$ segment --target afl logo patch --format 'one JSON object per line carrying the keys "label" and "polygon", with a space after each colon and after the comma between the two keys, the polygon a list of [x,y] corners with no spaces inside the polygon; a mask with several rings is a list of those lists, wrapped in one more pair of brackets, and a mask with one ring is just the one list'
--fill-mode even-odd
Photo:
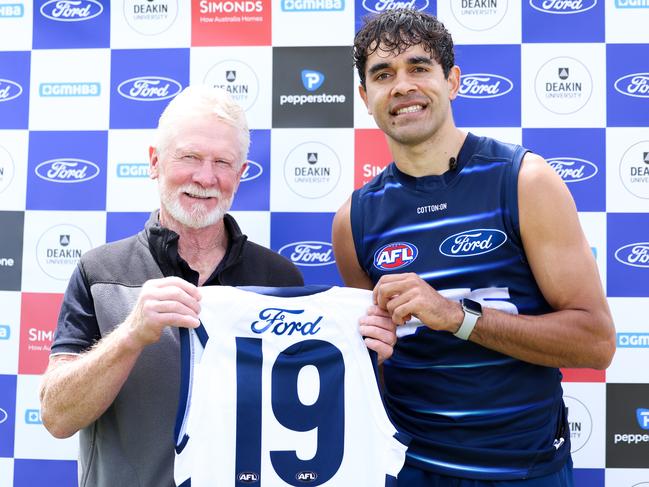
{"label": "afl logo patch", "polygon": [[374,255],[374,266],[381,270],[394,270],[402,268],[412,263],[416,258],[418,254],[418,248],[412,244],[405,242],[394,242],[386,245],[380,248]]}

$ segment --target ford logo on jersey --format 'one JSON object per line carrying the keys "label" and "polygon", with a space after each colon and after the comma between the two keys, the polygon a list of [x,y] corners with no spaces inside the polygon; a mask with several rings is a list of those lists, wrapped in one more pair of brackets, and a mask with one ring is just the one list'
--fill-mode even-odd
{"label": "ford logo on jersey", "polygon": [[547,159],[547,161],[566,183],[571,183],[583,181],[594,177],[598,172],[597,166],[591,162],[583,159],[567,157],[558,157]]}
{"label": "ford logo on jersey", "polygon": [[418,252],[417,247],[412,244],[405,242],[394,242],[381,247],[374,255],[374,266],[381,270],[394,270],[402,268],[412,263],[417,258]]}
{"label": "ford logo on jersey", "polygon": [[99,1],[93,0],[50,0],[42,5],[40,9],[41,14],[45,17],[52,20],[65,22],[82,21],[88,20],[98,16],[103,12],[103,6]]}
{"label": "ford logo on jersey", "polygon": [[295,264],[299,266],[322,266],[336,263],[335,262],[331,243],[316,241],[302,241],[288,244],[280,248],[278,253],[288,258]]}
{"label": "ford logo on jersey", "polygon": [[78,183],[90,180],[96,177],[100,173],[100,168],[94,163],[86,160],[69,158],[70,159],[56,159],[43,162],[36,166],[35,172],[38,177],[51,182],[62,183]]}
{"label": "ford logo on jersey", "polygon": [[255,333],[260,334],[269,331],[276,335],[291,335],[295,332],[304,336],[309,335],[315,335],[320,329],[318,326],[324,317],[319,315],[317,319],[310,321],[296,321],[292,315],[299,315],[305,312],[303,309],[294,310],[281,308],[266,308],[259,312],[259,320],[251,323],[251,330]]}
{"label": "ford logo on jersey", "polygon": [[158,101],[172,98],[178,94],[182,89],[182,85],[174,79],[164,77],[152,76],[145,76],[128,79],[119,84],[117,90],[120,95],[126,98],[137,101]]}
{"label": "ford logo on jersey", "polygon": [[476,73],[461,76],[461,85],[459,89],[458,96],[466,98],[482,99],[499,97],[509,93],[513,88],[513,82],[507,78],[499,75],[483,73]]}
{"label": "ford logo on jersey", "polygon": [[582,13],[595,7],[597,3],[597,0],[530,0],[530,5],[535,9],[544,13],[557,14],[571,14]]}
{"label": "ford logo on jersey", "polygon": [[645,268],[649,268],[649,242],[640,242],[638,243],[628,244],[616,250],[615,254],[615,259],[622,264],[635,267]]}
{"label": "ford logo on jersey", "polygon": [[254,483],[258,482],[260,477],[257,473],[251,472],[242,472],[237,475],[237,481],[244,483]]}
{"label": "ford logo on jersey", "polygon": [[645,98],[649,98],[649,73],[636,73],[621,77],[615,81],[614,86],[615,90],[624,95],[632,97]]}
{"label": "ford logo on jersey", "polygon": [[263,172],[262,166],[258,163],[251,160],[247,160],[247,165],[241,177],[241,182],[245,182],[253,180],[261,176]]}
{"label": "ford logo on jersey", "polygon": [[0,102],[8,101],[16,98],[22,94],[23,90],[22,86],[15,82],[10,80],[4,79],[0,79]]}
{"label": "ford logo on jersey", "polygon": [[427,8],[429,4],[428,0],[412,0],[408,1],[386,0],[363,0],[362,6],[368,11],[376,13],[380,13],[384,11],[403,8],[406,9],[421,11]]}
{"label": "ford logo on jersey", "polygon": [[447,237],[440,245],[439,249],[442,254],[451,257],[467,257],[474,256],[490,252],[496,249],[502,245],[507,241],[507,235],[502,231],[495,229],[473,229]]}

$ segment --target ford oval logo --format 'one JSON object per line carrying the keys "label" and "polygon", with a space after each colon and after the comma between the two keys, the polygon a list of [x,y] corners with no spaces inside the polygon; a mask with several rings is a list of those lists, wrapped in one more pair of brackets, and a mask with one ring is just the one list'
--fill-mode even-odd
{"label": "ford oval logo", "polygon": [[638,243],[628,244],[616,250],[614,255],[616,260],[625,265],[643,268],[649,268],[649,242],[640,242]]}
{"label": "ford oval logo", "polygon": [[145,76],[128,79],[119,84],[117,90],[119,94],[128,99],[139,101],[158,101],[172,98],[178,94],[182,89],[182,85],[174,79],[164,77],[152,76]]}
{"label": "ford oval logo", "polygon": [[597,3],[597,0],[530,0],[529,2],[531,7],[541,12],[553,14],[573,14],[582,13],[595,7]]}
{"label": "ford oval logo", "polygon": [[302,241],[288,244],[280,248],[278,254],[282,255],[298,266],[307,266],[305,267],[330,265],[335,263],[332,244],[328,242],[314,241]]}
{"label": "ford oval logo", "polygon": [[46,2],[41,6],[40,11],[43,16],[49,19],[56,21],[68,22],[83,21],[89,20],[98,16],[103,12],[103,6],[98,0],[51,0]]}
{"label": "ford oval logo", "polygon": [[598,167],[593,163],[584,159],[568,157],[558,157],[547,159],[547,161],[566,183],[571,183],[585,181],[595,176],[598,172]]}
{"label": "ford oval logo", "polygon": [[100,173],[100,169],[98,165],[92,162],[80,159],[67,158],[63,159],[55,159],[46,161],[36,165],[35,172],[37,176],[47,181],[59,183],[78,183],[90,180],[94,178]]}
{"label": "ford oval logo", "polygon": [[455,234],[448,237],[441,243],[439,249],[442,254],[451,257],[467,257],[479,255],[493,251],[502,245],[507,241],[507,235],[500,230],[494,229],[474,229]]}
{"label": "ford oval logo", "polygon": [[636,73],[623,76],[615,81],[614,86],[615,90],[624,95],[633,97],[644,98],[649,98],[649,73]]}
{"label": "ford oval logo", "polygon": [[374,261],[373,263],[376,268],[389,271],[399,269],[409,265],[417,258],[418,250],[416,246],[407,242],[393,242],[379,248],[374,255]]}
{"label": "ford oval logo", "polygon": [[480,99],[493,98],[505,95],[513,90],[513,82],[507,78],[499,75],[484,73],[477,73],[473,74],[461,75],[461,84],[459,89],[458,96],[466,98],[473,98]]}
{"label": "ford oval logo", "polygon": [[363,0],[362,6],[368,11],[375,13],[380,13],[384,11],[398,9],[407,9],[421,11],[427,8],[429,4],[429,0],[412,0],[408,1],[386,0]]}
{"label": "ford oval logo", "polygon": [[4,409],[0,408],[0,424],[4,423],[7,419],[8,418],[8,414]]}
{"label": "ford oval logo", "polygon": [[10,80],[4,79],[0,79],[0,102],[8,101],[16,98],[22,94],[23,90],[22,86],[15,82]]}
{"label": "ford oval logo", "polygon": [[241,178],[241,182],[247,182],[256,179],[262,175],[263,171],[262,166],[258,163],[249,159],[247,162],[247,166],[243,173]]}

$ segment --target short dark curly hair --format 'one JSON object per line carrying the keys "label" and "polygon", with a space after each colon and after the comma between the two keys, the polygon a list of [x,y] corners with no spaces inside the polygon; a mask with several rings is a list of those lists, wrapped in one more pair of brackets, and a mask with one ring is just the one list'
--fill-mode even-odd
{"label": "short dark curly hair", "polygon": [[354,62],[360,78],[361,84],[365,89],[365,73],[367,58],[379,48],[383,51],[398,54],[415,45],[422,45],[442,67],[446,78],[454,64],[454,46],[451,34],[437,18],[430,14],[409,9],[394,9],[385,11],[379,14],[363,18],[364,24],[355,36],[354,43]]}

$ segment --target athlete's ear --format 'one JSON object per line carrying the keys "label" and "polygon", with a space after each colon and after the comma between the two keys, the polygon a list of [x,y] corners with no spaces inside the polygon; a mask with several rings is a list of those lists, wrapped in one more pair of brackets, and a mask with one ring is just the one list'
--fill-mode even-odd
{"label": "athlete's ear", "polygon": [[156,148],[152,146],[149,147],[150,171],[150,179],[157,179],[159,175],[159,167],[160,161],[159,154]]}
{"label": "athlete's ear", "polygon": [[447,79],[449,94],[449,99],[453,100],[456,98],[459,91],[460,85],[461,70],[460,70],[459,66],[455,65],[450,69]]}
{"label": "athlete's ear", "polygon": [[371,109],[369,108],[368,103],[367,97],[367,93],[365,89],[362,84],[359,84],[358,89],[359,94],[364,103],[368,110],[368,115],[372,115]]}

